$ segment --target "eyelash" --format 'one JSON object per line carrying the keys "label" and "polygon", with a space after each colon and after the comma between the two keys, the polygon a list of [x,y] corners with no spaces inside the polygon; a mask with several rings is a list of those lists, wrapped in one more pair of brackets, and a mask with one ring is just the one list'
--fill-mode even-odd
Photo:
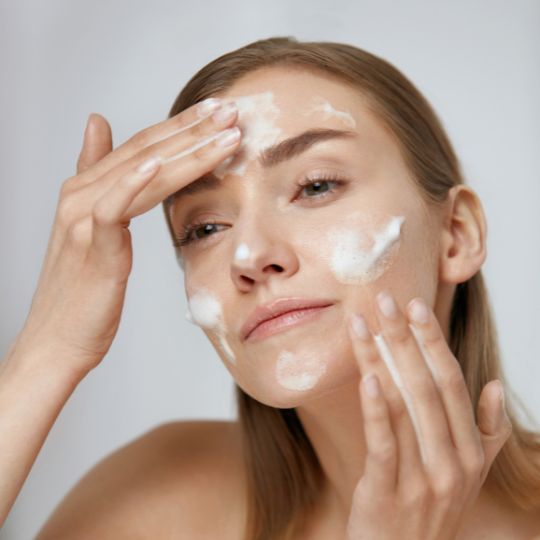
{"label": "eyelash", "polygon": [[[209,237],[197,239],[190,239],[191,233],[198,229],[200,227],[208,225],[218,225],[219,223],[212,221],[207,221],[203,222],[195,222],[187,226],[183,226],[183,231],[179,237],[175,238],[174,246],[178,248],[189,244],[199,242],[204,240]],[[315,178],[306,177],[300,181],[296,183],[298,188],[296,194],[305,188],[322,182],[333,183],[337,186],[342,186],[346,184],[346,181],[341,178],[334,175],[322,175]],[[323,198],[328,194],[332,194],[337,188],[332,188],[315,197],[308,197],[309,199],[318,198]]]}

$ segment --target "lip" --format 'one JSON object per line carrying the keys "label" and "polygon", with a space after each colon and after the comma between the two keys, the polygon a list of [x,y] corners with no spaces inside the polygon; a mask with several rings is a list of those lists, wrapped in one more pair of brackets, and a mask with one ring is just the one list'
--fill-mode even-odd
{"label": "lip", "polygon": [[264,337],[278,332],[287,327],[299,324],[316,316],[325,308],[334,304],[334,301],[327,299],[301,298],[281,298],[256,308],[247,319],[240,331],[242,340],[253,340],[258,337]]}

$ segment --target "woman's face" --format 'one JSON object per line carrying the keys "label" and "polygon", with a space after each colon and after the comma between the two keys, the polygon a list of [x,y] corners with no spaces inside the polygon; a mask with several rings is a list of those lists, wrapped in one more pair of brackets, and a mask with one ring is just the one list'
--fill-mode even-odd
{"label": "woman's face", "polygon": [[[238,103],[243,142],[233,161],[223,163],[213,171],[214,181],[200,182],[203,188],[177,198],[171,209],[171,220],[177,236],[192,226],[187,243],[180,248],[190,319],[201,326],[239,386],[256,399],[274,407],[293,407],[349,382],[359,374],[347,332],[348,317],[355,311],[364,314],[372,331],[379,332],[374,298],[381,289],[389,288],[402,308],[415,296],[421,296],[433,307],[437,290],[437,226],[414,185],[392,134],[376,119],[359,93],[342,83],[301,69],[263,68],[244,77],[219,98]],[[331,304],[304,321],[272,334],[244,339],[240,330],[255,308],[281,298],[321,299]],[[309,130],[348,131],[349,135],[321,137],[318,141],[299,140],[292,151],[265,152],[265,163],[258,159],[261,151]],[[300,187],[304,180],[313,180],[315,185]]]}

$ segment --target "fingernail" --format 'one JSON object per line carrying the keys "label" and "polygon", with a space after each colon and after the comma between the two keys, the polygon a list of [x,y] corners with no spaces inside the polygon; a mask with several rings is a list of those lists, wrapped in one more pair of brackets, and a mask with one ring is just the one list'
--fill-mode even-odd
{"label": "fingernail", "polygon": [[381,311],[387,318],[391,319],[395,319],[397,316],[397,307],[395,302],[393,298],[388,292],[382,291],[377,296],[377,300],[379,307]]}
{"label": "fingernail", "polygon": [[209,115],[213,112],[217,110],[222,104],[222,100],[218,98],[208,98],[197,104],[196,110],[199,117],[205,117]]}
{"label": "fingernail", "polygon": [[229,103],[212,115],[212,119],[218,124],[224,123],[233,117],[233,116],[237,111],[237,106],[233,103]]}
{"label": "fingernail", "polygon": [[216,146],[224,147],[232,145],[239,139],[240,135],[240,129],[236,126],[226,130],[222,132],[219,136],[216,141]]}
{"label": "fingernail", "polygon": [[351,320],[352,328],[356,336],[357,336],[363,340],[368,340],[370,335],[365,319],[362,315],[358,314],[352,314]]}
{"label": "fingernail", "polygon": [[90,113],[87,119],[87,120],[84,133],[84,139],[86,139],[93,128],[93,113]]}
{"label": "fingernail", "polygon": [[426,305],[424,301],[420,298],[415,298],[409,306],[409,312],[411,319],[415,322],[419,324],[426,324],[429,319],[429,313]]}

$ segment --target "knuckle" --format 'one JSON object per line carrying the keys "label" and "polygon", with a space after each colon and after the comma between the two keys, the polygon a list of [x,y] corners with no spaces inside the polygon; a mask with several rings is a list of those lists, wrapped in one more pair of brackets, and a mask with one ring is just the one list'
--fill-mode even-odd
{"label": "knuckle", "polygon": [[451,393],[459,398],[463,398],[470,399],[469,393],[461,370],[456,369],[451,372],[446,378],[443,378],[442,385]]}
{"label": "knuckle", "polygon": [[88,219],[84,218],[74,223],[69,227],[67,236],[70,244],[75,247],[80,247],[84,248],[89,246],[91,242],[91,234],[92,230],[91,225]]}
{"label": "knuckle", "polygon": [[67,228],[72,222],[76,216],[76,212],[77,204],[74,195],[71,193],[61,195],[60,200],[57,211],[57,220],[60,226]]}
{"label": "knuckle", "polygon": [[391,342],[399,346],[404,346],[412,340],[412,336],[409,330],[405,328],[399,328],[394,331],[390,337]]}
{"label": "knuckle", "polygon": [[485,464],[485,456],[483,451],[477,451],[471,458],[466,461],[464,466],[466,470],[466,474],[474,478],[479,478],[484,468]]}
{"label": "knuckle", "polygon": [[427,484],[423,481],[418,481],[412,483],[408,485],[403,495],[404,502],[406,507],[412,507],[416,508],[426,501],[429,495],[429,490]]}
{"label": "knuckle", "polygon": [[73,191],[75,189],[77,177],[75,176],[76,177],[71,177],[65,180],[61,185],[60,192],[60,196],[61,198],[67,195]]}
{"label": "knuckle", "polygon": [[206,160],[208,156],[209,152],[209,145],[207,144],[191,152],[190,156],[197,162],[201,162]]}
{"label": "knuckle", "polygon": [[411,392],[411,398],[414,403],[418,405],[424,403],[428,405],[435,405],[440,398],[438,392],[432,382],[423,377],[419,377],[412,380],[410,384]]}
{"label": "knuckle", "polygon": [[396,450],[395,445],[391,442],[387,442],[387,443],[379,445],[377,449],[372,451],[370,454],[371,459],[378,464],[387,465],[391,464],[395,461],[396,457]]}
{"label": "knuckle", "polygon": [[130,139],[131,144],[138,149],[143,149],[149,144],[150,140],[150,134],[148,128],[146,128],[134,134]]}
{"label": "knuckle", "polygon": [[110,225],[114,223],[114,218],[110,214],[110,213],[105,205],[98,202],[95,205],[92,210],[92,219],[95,224],[105,226]]}
{"label": "knuckle", "polygon": [[448,499],[454,497],[461,488],[461,480],[457,474],[453,473],[448,473],[446,474],[439,474],[436,480],[433,484],[433,492],[436,498],[441,499]]}

